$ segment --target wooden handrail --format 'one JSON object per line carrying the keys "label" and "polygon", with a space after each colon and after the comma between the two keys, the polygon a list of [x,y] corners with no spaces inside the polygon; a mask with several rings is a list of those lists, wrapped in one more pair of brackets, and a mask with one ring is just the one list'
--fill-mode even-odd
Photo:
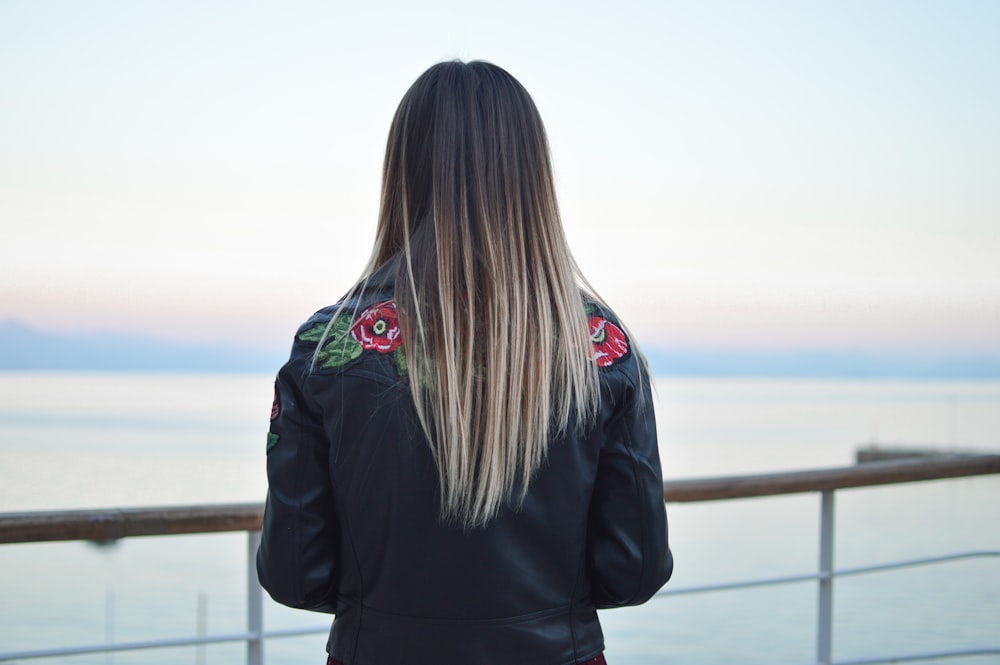
{"label": "wooden handrail", "polygon": [[259,503],[214,505],[31,512],[0,514],[0,544],[51,541],[84,540],[102,542],[137,536],[168,535],[259,530],[262,522],[263,505]]}
{"label": "wooden handrail", "polygon": [[[127,537],[259,530],[261,526],[263,507],[261,503],[242,504],[8,513],[0,514],[0,544],[70,540],[111,541]],[[1000,455],[970,455],[867,463],[849,467],[724,477],[668,481],[664,483],[664,497],[667,502],[693,502],[734,499],[832,490],[1000,473]]]}
{"label": "wooden handrail", "polygon": [[908,459],[866,463],[848,467],[737,476],[668,481],[664,483],[664,497],[667,502],[694,502],[756,497],[843,489],[1000,473],[1000,455],[958,455],[942,457]]}

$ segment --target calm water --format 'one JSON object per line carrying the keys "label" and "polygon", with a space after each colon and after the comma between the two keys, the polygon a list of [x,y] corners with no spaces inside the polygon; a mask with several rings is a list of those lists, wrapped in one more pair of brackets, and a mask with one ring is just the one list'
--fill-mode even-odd
{"label": "calm water", "polygon": [[[264,440],[271,398],[271,376],[0,373],[0,510],[21,510],[260,501],[265,493]],[[856,445],[871,442],[1000,451],[1000,382],[938,383],[660,380],[656,390],[661,449],[666,476],[677,478],[850,465]],[[246,537],[242,534],[131,539],[105,549],[82,543],[0,546],[0,650],[193,635],[199,603],[204,607],[209,633],[239,632],[245,628]],[[656,599],[643,607],[602,613],[611,665],[749,663],[811,663],[814,659],[816,585],[807,584]],[[834,655],[843,658],[1000,645],[1000,559],[986,559],[841,579],[835,585]],[[988,477],[839,492],[837,496],[836,565],[843,567],[975,549],[1000,550],[1000,478]],[[671,534],[677,565],[672,587],[816,570],[819,497],[795,496],[670,507]],[[57,659],[72,663],[242,663],[243,645],[222,645]],[[323,636],[268,641],[268,663],[322,663]],[[322,626],[328,618],[268,605],[268,627]],[[998,663],[997,657],[948,662]]]}

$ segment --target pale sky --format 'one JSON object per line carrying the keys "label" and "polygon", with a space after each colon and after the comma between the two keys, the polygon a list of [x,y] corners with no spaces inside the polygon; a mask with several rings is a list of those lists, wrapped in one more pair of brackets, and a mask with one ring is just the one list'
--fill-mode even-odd
{"label": "pale sky", "polygon": [[335,301],[359,274],[373,240],[382,154],[391,116],[404,91],[425,68],[445,58],[487,59],[508,69],[534,96],[549,132],[565,225],[578,261],[591,281],[646,344],[1000,353],[1000,1],[763,2],[394,2],[185,2],[4,0],[0,10],[0,317],[48,329],[146,332],[168,339],[263,345],[284,344],[311,312]]}

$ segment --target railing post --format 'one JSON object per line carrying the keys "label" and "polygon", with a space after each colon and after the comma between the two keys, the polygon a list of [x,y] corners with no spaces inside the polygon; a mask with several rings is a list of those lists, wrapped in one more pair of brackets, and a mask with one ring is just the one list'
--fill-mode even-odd
{"label": "railing post", "polygon": [[248,531],[247,572],[247,629],[251,635],[247,643],[247,665],[263,665],[264,661],[263,628],[263,590],[258,579],[256,568],[256,553],[261,541],[261,531]]}
{"label": "railing post", "polygon": [[820,542],[817,635],[817,662],[821,665],[830,665],[832,658],[832,621],[833,587],[834,529],[835,524],[834,490],[826,490],[821,492]]}

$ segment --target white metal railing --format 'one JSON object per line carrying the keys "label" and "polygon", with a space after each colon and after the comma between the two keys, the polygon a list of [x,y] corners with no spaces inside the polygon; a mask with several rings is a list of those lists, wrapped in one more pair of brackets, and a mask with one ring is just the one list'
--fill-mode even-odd
{"label": "white metal railing", "polygon": [[[835,525],[834,494],[837,489],[1000,473],[1000,454],[915,461],[890,461],[838,469],[666,482],[663,493],[667,502],[693,502],[808,492],[820,492],[820,545],[818,572],[680,588],[667,587],[656,595],[661,597],[813,581],[818,583],[816,658],[817,665],[868,665],[985,655],[1000,655],[1000,646],[984,648],[929,652],[837,661],[832,659],[833,601],[834,578],[902,568],[944,563],[966,559],[1000,557],[1000,551],[970,551],[835,570],[833,560]],[[0,662],[52,657],[237,642],[247,643],[247,665],[264,665],[264,646],[267,639],[327,633],[328,626],[294,629],[264,630],[264,594],[256,575],[255,558],[260,541],[261,505],[245,505],[0,514],[0,543],[66,540],[107,540],[145,535],[247,531],[247,631],[238,633],[0,652]]]}
{"label": "white metal railing", "polygon": [[873,658],[834,661],[832,657],[833,601],[833,582],[834,578],[970,559],[1000,557],[1000,550],[983,550],[952,553],[938,556],[896,561],[835,570],[833,564],[835,522],[834,511],[834,490],[821,491],[819,572],[677,588],[665,587],[655,597],[663,597],[707,592],[736,590],[757,587],[813,581],[818,581],[818,600],[816,654],[816,664],[821,665],[872,665],[979,655],[1000,655],[1000,646],[982,649],[966,649],[886,656]]}
{"label": "white metal railing", "polygon": [[262,534],[259,530],[252,530],[248,533],[247,548],[247,628],[246,632],[147,640],[0,652],[0,662],[19,660],[129,651],[158,648],[193,646],[226,643],[245,642],[247,646],[247,665],[264,665],[264,643],[266,639],[292,637],[329,632],[329,626],[272,630],[264,630],[264,593],[256,575],[255,558]]}

